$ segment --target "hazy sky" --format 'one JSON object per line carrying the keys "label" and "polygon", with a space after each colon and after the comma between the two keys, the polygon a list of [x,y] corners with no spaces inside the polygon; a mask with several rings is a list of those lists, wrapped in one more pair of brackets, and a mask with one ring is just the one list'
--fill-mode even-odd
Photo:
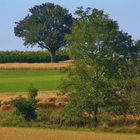
{"label": "hazy sky", "polygon": [[[102,9],[108,14],[109,14],[111,18],[117,21],[118,21],[121,30],[130,33],[128,34],[132,35],[133,39],[140,39],[140,0],[0,0],[0,46],[0,50],[27,50],[25,46],[23,46],[23,42],[21,38],[15,37],[14,32],[15,21],[17,21],[22,20],[29,12],[29,10],[27,10],[35,5],[39,5],[43,3],[50,2],[54,2],[52,3],[58,4],[66,8],[71,12],[73,13],[75,11],[76,7],[82,6],[86,8],[87,7]],[[32,49],[27,49],[30,50]]]}

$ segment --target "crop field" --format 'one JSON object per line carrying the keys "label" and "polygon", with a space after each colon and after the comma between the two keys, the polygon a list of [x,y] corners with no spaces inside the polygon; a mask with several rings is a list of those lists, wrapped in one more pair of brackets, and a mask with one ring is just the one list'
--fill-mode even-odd
{"label": "crop field", "polygon": [[66,61],[62,61],[58,63],[0,63],[0,70],[54,70],[58,69],[57,70],[59,69],[66,68],[72,65],[72,60],[68,60]]}
{"label": "crop field", "polygon": [[70,60],[66,60],[68,61],[62,61],[58,63],[1,63],[0,66],[0,93],[5,92],[22,92],[27,91],[30,84],[32,84],[41,91],[52,90],[56,90],[59,84],[61,77],[65,76],[65,73],[62,72],[61,69],[66,68],[72,65],[72,61]]}
{"label": "crop field", "polygon": [[[43,91],[39,92],[36,98],[37,103],[37,107],[40,108],[61,108],[65,106],[67,104],[68,100],[67,96],[63,95],[58,95],[58,93],[57,95],[58,91]],[[4,111],[13,109],[12,105],[11,104],[11,99],[14,99],[19,96],[26,97],[27,97],[27,94],[24,92],[20,92],[16,93],[18,92],[14,93],[9,92],[6,94],[7,93],[3,94],[1,92],[0,97],[0,113]]]}
{"label": "crop field", "polygon": [[0,140],[140,140],[140,135],[132,135],[120,134],[102,133],[87,132],[79,131],[72,131],[56,130],[42,129],[18,128],[0,128]]}
{"label": "crop field", "polygon": [[60,82],[61,77],[66,76],[64,75],[66,74],[59,70],[0,70],[0,92],[19,92],[28,91],[29,86],[32,84],[40,91],[52,90],[56,90]]}

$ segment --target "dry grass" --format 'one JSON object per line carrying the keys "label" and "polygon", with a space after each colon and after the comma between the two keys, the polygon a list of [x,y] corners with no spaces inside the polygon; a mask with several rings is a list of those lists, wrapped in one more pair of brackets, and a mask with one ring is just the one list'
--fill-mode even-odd
{"label": "dry grass", "polygon": [[[119,116],[112,117],[110,121],[110,126],[115,126],[116,125],[120,126],[125,124],[126,125],[133,125],[135,123],[136,119],[134,115],[126,115],[128,116],[122,115],[117,115]],[[140,120],[139,116],[136,117]]]}
{"label": "dry grass", "polygon": [[[50,108],[54,109],[55,108],[63,108],[67,103],[68,105],[68,97],[66,96],[58,96],[58,91],[41,91],[36,98],[37,103],[37,107],[40,108]],[[131,115],[123,116],[125,115],[116,116],[112,116],[108,124],[110,127],[121,126],[126,126],[130,128],[131,130],[131,126],[136,126],[136,125],[140,126],[140,116],[134,116],[130,114]],[[27,93],[21,92],[17,93],[14,93],[0,94],[0,112],[6,111],[12,109],[11,102],[10,104],[11,99],[14,99],[19,96],[26,97],[27,95]],[[85,112],[84,115],[86,116],[88,116],[91,115]],[[102,126],[100,127],[104,127],[104,126],[100,125]],[[132,128],[133,130],[133,127]]]}
{"label": "dry grass", "polygon": [[[27,92],[14,92],[16,93],[12,92],[9,92],[5,93],[7,92],[2,93],[1,91],[0,96],[0,100],[9,100],[17,97],[20,96],[26,97],[27,96]],[[57,97],[57,92],[59,91],[40,91],[37,97],[38,98],[46,98],[53,97]]]}
{"label": "dry grass", "polygon": [[71,65],[72,65],[72,60],[67,60],[69,61],[64,61],[57,63],[1,63],[0,66],[0,70],[44,70],[59,69],[66,68]]}
{"label": "dry grass", "polygon": [[87,132],[79,131],[67,131],[57,130],[41,129],[23,128],[0,128],[0,140],[140,140],[140,135],[127,135],[119,134],[103,133]]}
{"label": "dry grass", "polygon": [[[58,96],[57,93],[59,91],[41,91],[43,92],[39,92],[38,96],[36,97],[37,105],[38,107],[45,108],[57,108],[64,107],[68,102],[68,98],[65,96]],[[18,92],[20,93],[10,93],[4,94],[6,93],[2,94],[1,92],[0,97],[0,111],[5,111],[11,109],[12,109],[12,107],[10,103],[11,99],[14,99],[19,96],[26,97],[27,95],[27,94],[23,92]]]}

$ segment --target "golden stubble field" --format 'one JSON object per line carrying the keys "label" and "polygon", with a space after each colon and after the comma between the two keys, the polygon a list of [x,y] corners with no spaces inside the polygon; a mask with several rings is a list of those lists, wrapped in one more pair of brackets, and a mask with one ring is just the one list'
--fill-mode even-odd
{"label": "golden stubble field", "polygon": [[[57,94],[60,92],[56,91],[41,91],[38,94],[37,98],[36,96],[37,106],[37,107],[46,108],[59,108],[63,107],[68,103],[68,99],[67,96],[63,96]],[[0,112],[1,112],[12,109],[12,107],[10,101],[11,103],[11,99],[14,99],[19,96],[26,97],[27,97],[27,93],[21,92],[17,92],[13,93],[7,92],[9,93],[0,93]]]}
{"label": "golden stubble field", "polygon": [[0,66],[0,70],[46,70],[59,69],[66,68],[72,65],[73,61],[72,60],[68,60],[66,61],[62,61],[58,63],[1,63]]}
{"label": "golden stubble field", "polygon": [[25,128],[0,128],[0,140],[140,140],[140,135],[132,135],[120,134],[102,133],[89,132],[77,131],[69,131],[61,130],[43,129]]}

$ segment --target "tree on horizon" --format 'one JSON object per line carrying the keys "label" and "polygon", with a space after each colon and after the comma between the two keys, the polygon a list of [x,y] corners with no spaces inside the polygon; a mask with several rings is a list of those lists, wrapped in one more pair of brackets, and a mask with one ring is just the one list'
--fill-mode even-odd
{"label": "tree on horizon", "polygon": [[39,47],[43,49],[47,49],[50,53],[51,58],[51,62],[55,62],[55,54],[57,50],[65,46],[67,42],[65,41],[64,37],[66,33],[70,33],[73,20],[73,18],[71,14],[69,13],[67,9],[55,4],[51,3],[45,3],[41,5],[35,5],[33,8],[29,9],[29,13],[30,12],[24,19],[20,21],[15,23],[16,25],[15,29],[14,27],[14,32],[16,36],[22,38],[24,42],[24,45],[28,47],[30,46],[32,47],[36,45]]}

